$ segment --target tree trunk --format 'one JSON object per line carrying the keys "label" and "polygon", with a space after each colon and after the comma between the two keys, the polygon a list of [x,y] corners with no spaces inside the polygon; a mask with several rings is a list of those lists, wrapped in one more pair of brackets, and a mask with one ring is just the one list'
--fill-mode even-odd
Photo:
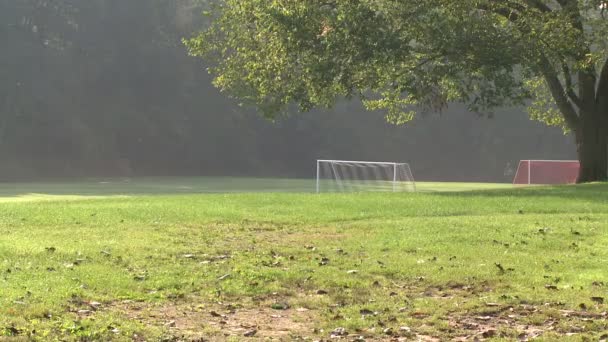
{"label": "tree trunk", "polygon": [[576,137],[577,150],[580,163],[580,169],[577,183],[604,181],[608,180],[608,138],[604,119],[602,113],[595,112],[585,114],[581,116],[579,126],[575,133]]}

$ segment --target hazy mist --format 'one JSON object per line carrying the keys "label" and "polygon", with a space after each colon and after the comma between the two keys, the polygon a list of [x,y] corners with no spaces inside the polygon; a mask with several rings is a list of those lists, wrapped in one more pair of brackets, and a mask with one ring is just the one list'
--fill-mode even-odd
{"label": "hazy mist", "polygon": [[469,113],[456,104],[443,113],[421,116],[406,127],[396,127],[385,123],[382,113],[365,112],[358,103],[339,102],[333,110],[298,114],[274,124],[259,118],[253,109],[241,108],[211,86],[211,78],[200,61],[188,57],[181,41],[203,25],[197,0],[92,0],[82,1],[0,0],[0,41],[3,47],[0,65],[0,181],[62,177],[195,175],[313,177],[317,158],[409,162],[417,180],[510,181],[504,172],[507,163],[515,164],[520,159],[572,159],[576,157],[573,139],[560,131],[529,120],[521,108],[497,110],[492,119]]}

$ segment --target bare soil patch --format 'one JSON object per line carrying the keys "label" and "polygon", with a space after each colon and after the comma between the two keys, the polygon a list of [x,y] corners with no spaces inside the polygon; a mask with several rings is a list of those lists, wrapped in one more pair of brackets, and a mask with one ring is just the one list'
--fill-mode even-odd
{"label": "bare soil patch", "polygon": [[315,312],[302,308],[291,308],[283,310],[276,310],[264,307],[252,308],[242,308],[231,304],[219,303],[194,305],[190,303],[165,303],[157,305],[139,302],[124,301],[113,305],[109,310],[119,311],[124,314],[130,319],[136,320],[146,325],[164,326],[175,341],[223,341],[229,339],[237,339],[289,341],[314,335]]}

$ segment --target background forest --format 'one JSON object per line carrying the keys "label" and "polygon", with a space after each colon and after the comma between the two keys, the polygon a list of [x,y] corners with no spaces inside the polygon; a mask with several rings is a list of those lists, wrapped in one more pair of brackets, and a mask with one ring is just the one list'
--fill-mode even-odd
{"label": "background forest", "polygon": [[204,26],[203,0],[89,0],[85,1],[49,0],[0,0],[0,180],[45,179],[57,177],[164,176],[207,175],[281,177],[313,177],[315,158],[410,162],[416,179],[450,181],[510,181],[503,173],[508,162],[515,167],[518,159],[576,159],[572,138],[553,128],[534,122],[519,108],[505,108],[494,113],[474,114],[457,105],[440,114],[427,113],[405,127],[386,124],[383,113],[366,113],[358,103],[344,101],[331,110],[300,114],[273,123],[260,118],[253,109],[241,107],[213,88],[203,63],[188,56],[181,40]]}

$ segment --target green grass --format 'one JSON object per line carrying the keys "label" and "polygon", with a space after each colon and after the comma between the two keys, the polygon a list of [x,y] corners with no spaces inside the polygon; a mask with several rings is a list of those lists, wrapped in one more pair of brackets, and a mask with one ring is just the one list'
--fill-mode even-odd
{"label": "green grass", "polygon": [[[417,193],[314,194],[310,193],[200,193],[215,185],[208,179],[175,179],[116,182],[47,183],[0,185],[0,338],[47,340],[154,340],[201,337],[241,341],[246,327],[257,326],[256,338],[275,337],[290,340],[300,337],[326,338],[339,326],[354,336],[382,339],[391,327],[393,336],[446,339],[477,336],[500,340],[539,336],[546,340],[596,340],[608,329],[602,297],[608,301],[608,209],[607,184],[557,187],[512,188],[508,185],[444,184],[418,184],[426,191]],[[244,180],[225,179],[235,189],[254,191],[255,187]],[[257,180],[256,186],[270,184],[270,180]]]}

